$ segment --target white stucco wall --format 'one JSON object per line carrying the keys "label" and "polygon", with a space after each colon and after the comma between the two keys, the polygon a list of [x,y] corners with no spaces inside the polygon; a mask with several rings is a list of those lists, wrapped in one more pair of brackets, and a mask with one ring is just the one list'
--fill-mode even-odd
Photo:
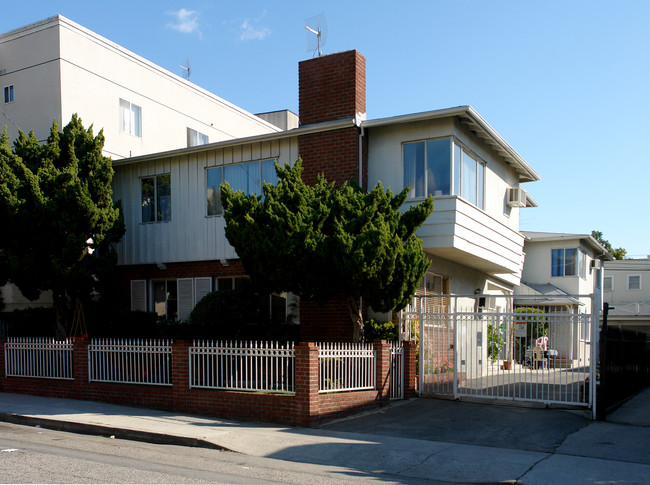
{"label": "white stucco wall", "polygon": [[[206,134],[212,142],[281,131],[279,128],[199,87],[69,20],[59,16],[0,36],[0,70],[4,69],[6,74],[0,77],[2,85],[15,84],[16,100],[6,111],[15,123],[24,130],[34,130],[40,140],[47,138],[53,118],[64,126],[75,112],[80,115],[85,126],[94,125],[94,132],[104,129],[106,154],[116,159],[187,147],[187,128]],[[119,98],[140,106],[142,113],[142,137],[137,137],[120,131],[119,116]],[[16,129],[9,133],[14,136]]]}
{"label": "white stucco wall", "polygon": [[[18,30],[0,35],[0,94],[5,86],[14,85],[14,103],[2,104],[2,110],[7,116],[0,115],[0,128],[6,126],[8,135],[13,139],[18,136],[19,129],[26,133],[33,131],[39,140],[44,141],[49,134],[53,119],[61,122],[60,69],[59,54],[59,30],[51,24],[37,25],[28,30]],[[4,103],[4,98],[0,102]]]}
{"label": "white stucco wall", "polygon": [[475,153],[486,164],[485,179],[485,207],[481,209],[456,196],[439,196],[434,201],[434,211],[417,233],[423,240],[425,250],[434,257],[459,262],[470,270],[490,274],[509,285],[518,284],[523,264],[523,236],[518,232],[519,214],[516,208],[504,210],[507,187],[518,186],[517,174],[499,158],[489,146],[479,140],[453,117],[371,127],[368,134],[369,186],[373,186],[380,182],[395,193],[404,189],[402,145],[406,142],[453,136],[462,144]]}

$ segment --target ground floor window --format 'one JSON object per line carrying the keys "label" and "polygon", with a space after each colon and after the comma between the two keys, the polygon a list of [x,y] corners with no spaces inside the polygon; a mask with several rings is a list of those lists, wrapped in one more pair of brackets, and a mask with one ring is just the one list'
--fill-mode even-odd
{"label": "ground floor window", "polygon": [[[207,277],[146,280],[131,280],[131,310],[148,311],[153,312],[161,319],[176,321],[182,321],[187,319],[198,302],[205,296],[213,291],[222,291],[242,289],[248,279],[246,276],[226,277]],[[287,323],[292,324],[299,324],[299,300],[297,296],[286,292],[260,296],[255,306],[259,306],[260,323],[267,322],[278,325]]]}
{"label": "ground floor window", "polygon": [[165,280],[161,281],[153,281],[152,283],[153,311],[162,319],[166,319],[175,321],[178,317],[178,288],[176,280]]}

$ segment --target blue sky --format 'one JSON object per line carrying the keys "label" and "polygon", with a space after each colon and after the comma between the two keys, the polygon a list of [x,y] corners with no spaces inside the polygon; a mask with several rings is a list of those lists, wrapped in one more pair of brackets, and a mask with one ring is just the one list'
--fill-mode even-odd
{"label": "blue sky", "polygon": [[188,57],[192,68],[191,81],[254,113],[286,108],[298,112],[297,63],[314,55],[307,48],[305,20],[325,12],[329,34],[323,54],[357,48],[367,59],[367,109],[369,119],[471,104],[542,177],[541,181],[524,185],[541,207],[521,210],[521,230],[578,233],[600,230],[613,246],[626,248],[631,258],[650,255],[650,226],[647,213],[650,185],[650,151],[646,146],[650,138],[646,114],[650,112],[650,27],[650,1],[480,1],[476,0],[386,1],[230,1],[112,1],[101,6],[97,2],[24,0],[0,19],[0,33],[59,13],[179,75]]}

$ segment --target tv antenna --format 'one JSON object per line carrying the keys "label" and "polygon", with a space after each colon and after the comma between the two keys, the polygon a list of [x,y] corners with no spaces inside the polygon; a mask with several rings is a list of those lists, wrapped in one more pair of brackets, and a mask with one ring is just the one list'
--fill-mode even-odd
{"label": "tv antenna", "polygon": [[327,21],[324,11],[322,13],[314,17],[305,20],[305,28],[307,32],[307,50],[318,54],[318,56],[322,56],[322,47],[326,45],[328,32],[327,25]]}
{"label": "tv antenna", "polygon": [[179,67],[185,71],[185,76],[187,81],[189,81],[191,72],[191,68],[189,58],[189,56],[186,61],[186,65],[179,65]]}

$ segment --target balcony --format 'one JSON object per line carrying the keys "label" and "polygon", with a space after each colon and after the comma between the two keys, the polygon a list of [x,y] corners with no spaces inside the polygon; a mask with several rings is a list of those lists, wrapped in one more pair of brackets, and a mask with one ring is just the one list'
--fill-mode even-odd
{"label": "balcony", "polygon": [[438,257],[458,263],[492,275],[503,274],[513,275],[518,279],[521,273],[524,258],[523,249],[524,239],[522,235],[497,221],[478,208],[458,197],[443,197],[436,198],[434,211],[416,233],[422,239],[425,252],[434,257]]}

